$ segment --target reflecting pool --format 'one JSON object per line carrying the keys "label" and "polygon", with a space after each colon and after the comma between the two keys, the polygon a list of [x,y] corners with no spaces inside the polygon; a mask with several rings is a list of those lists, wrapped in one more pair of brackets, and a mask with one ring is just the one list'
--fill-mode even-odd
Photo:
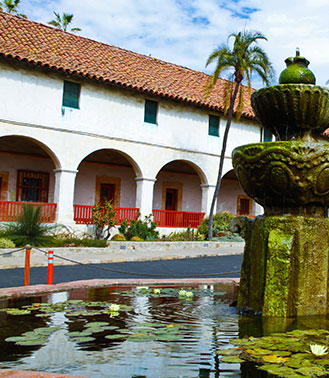
{"label": "reflecting pool", "polygon": [[255,378],[268,376],[249,363],[237,364],[224,363],[215,351],[225,348],[231,348],[230,340],[237,337],[256,336],[301,328],[328,328],[327,319],[310,317],[302,319],[263,319],[257,316],[241,316],[231,304],[235,301],[237,288],[233,283],[208,286],[202,285],[191,287],[111,287],[92,289],[82,289],[56,293],[50,295],[5,301],[0,302],[0,368],[12,368],[24,370],[33,370],[84,376],[94,378],[112,377],[119,378],[173,378],[180,377],[189,378],[242,377]]}

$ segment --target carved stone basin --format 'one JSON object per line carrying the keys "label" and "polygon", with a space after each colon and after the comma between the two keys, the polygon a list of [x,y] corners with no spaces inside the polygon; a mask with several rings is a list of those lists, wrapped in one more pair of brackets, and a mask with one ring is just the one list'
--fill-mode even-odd
{"label": "carved stone basin", "polygon": [[265,214],[286,214],[309,215],[317,217],[325,217],[329,201],[329,145],[325,143],[319,143],[300,141],[277,141],[279,142],[258,143],[241,146],[235,149],[232,154],[234,169],[245,192],[265,208]]}
{"label": "carved stone basin", "polygon": [[300,139],[309,140],[319,135],[329,127],[329,90],[316,85],[302,84],[282,84],[274,86],[265,87],[255,92],[252,96],[251,102],[256,116],[265,128],[269,129],[275,136],[277,140],[283,140]]}

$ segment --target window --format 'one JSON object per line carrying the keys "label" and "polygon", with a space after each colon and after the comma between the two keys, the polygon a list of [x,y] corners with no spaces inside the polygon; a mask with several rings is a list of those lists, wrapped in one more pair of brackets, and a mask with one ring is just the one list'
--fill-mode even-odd
{"label": "window", "polygon": [[219,124],[220,120],[219,116],[211,115],[209,115],[209,124],[208,135],[213,136],[219,136]]}
{"label": "window", "polygon": [[39,172],[23,170],[18,170],[17,175],[17,184],[16,199],[17,201],[40,202],[48,202],[49,182],[49,173],[45,172]]}
{"label": "window", "polygon": [[271,142],[272,140],[272,133],[268,130],[266,128],[262,128],[261,133],[262,136],[261,141],[264,142]]}
{"label": "window", "polygon": [[145,102],[144,123],[145,122],[155,124],[157,124],[157,115],[158,103],[155,101],[150,100],[146,99]]}
{"label": "window", "polygon": [[63,92],[63,100],[62,105],[66,107],[74,108],[79,109],[80,86],[80,84],[73,82],[68,81],[64,81]]}

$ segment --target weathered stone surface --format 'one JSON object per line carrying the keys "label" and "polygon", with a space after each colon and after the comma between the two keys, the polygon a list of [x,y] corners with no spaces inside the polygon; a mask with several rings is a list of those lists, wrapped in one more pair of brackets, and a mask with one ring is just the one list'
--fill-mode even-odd
{"label": "weathered stone surface", "polygon": [[274,216],[268,217],[264,216],[255,219],[246,244],[241,276],[238,306],[242,308],[249,308],[255,311],[262,311],[263,316],[291,317],[309,315],[327,315],[329,305],[328,276],[329,242],[329,219],[297,216]]}
{"label": "weathered stone surface", "polygon": [[282,141],[294,139],[309,140],[313,138],[318,138],[321,133],[329,127],[329,90],[319,86],[303,84],[282,84],[269,87],[265,87],[257,91],[253,94],[251,99],[253,109],[257,117],[264,127],[271,131],[275,135],[276,139]]}
{"label": "weathered stone surface", "polygon": [[329,203],[329,144],[298,141],[286,141],[284,142],[256,143],[236,148],[233,152],[233,166],[241,184],[247,194],[264,207],[266,214],[294,214],[298,215],[325,216]]}

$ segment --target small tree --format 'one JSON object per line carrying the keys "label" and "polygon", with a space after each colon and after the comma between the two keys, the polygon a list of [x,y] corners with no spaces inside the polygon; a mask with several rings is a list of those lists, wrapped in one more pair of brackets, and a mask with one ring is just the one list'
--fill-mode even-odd
{"label": "small tree", "polygon": [[[68,27],[71,23],[73,19],[73,14],[63,13],[62,16],[58,13],[54,11],[55,19],[51,20],[48,24],[64,31],[65,32],[67,31]],[[81,29],[77,27],[73,28],[71,28],[70,32],[76,32],[81,31]]]}
{"label": "small tree", "polygon": [[13,223],[4,225],[4,229],[2,236],[6,237],[13,241],[18,246],[23,246],[29,244],[33,246],[44,246],[55,245],[54,235],[59,226],[57,225],[47,225],[41,223],[41,207],[23,203],[22,213],[16,223]]}
{"label": "small tree", "polygon": [[27,18],[26,15],[19,13],[18,14],[18,9],[21,0],[3,0],[5,1],[0,1],[0,10],[2,10],[8,13],[14,14],[21,17],[26,18]]}
{"label": "small tree", "polygon": [[207,61],[206,66],[212,63],[217,64],[206,89],[208,95],[221,74],[228,71],[232,80],[228,80],[224,86],[224,113],[227,114],[227,120],[222,145],[216,185],[210,209],[208,231],[208,240],[212,240],[213,235],[212,232],[214,208],[219,192],[220,188],[228,136],[234,112],[236,113],[238,120],[241,115],[244,105],[243,89],[242,84],[243,79],[246,79],[247,86],[250,94],[251,88],[251,76],[253,72],[257,73],[266,85],[270,85],[270,80],[274,75],[274,71],[267,55],[262,48],[256,45],[259,40],[267,40],[263,34],[257,31],[246,31],[242,32],[229,34],[229,38],[234,38],[233,46],[232,48],[226,44],[221,44],[209,57]]}
{"label": "small tree", "polygon": [[103,203],[97,203],[92,209],[92,220],[95,226],[95,231],[96,239],[102,239],[108,240],[110,236],[110,231],[117,223],[116,217],[116,213],[113,205],[111,201],[106,201]]}

